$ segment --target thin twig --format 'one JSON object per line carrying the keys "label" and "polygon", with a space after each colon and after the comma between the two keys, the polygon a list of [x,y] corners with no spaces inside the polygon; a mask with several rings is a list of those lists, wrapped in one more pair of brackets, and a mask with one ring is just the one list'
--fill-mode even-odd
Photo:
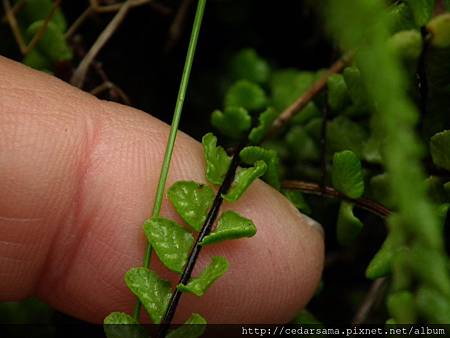
{"label": "thin twig", "polygon": [[352,321],[352,325],[359,325],[365,323],[369,314],[373,307],[377,302],[381,293],[383,292],[386,280],[386,278],[377,278],[372,284],[370,288],[368,293],[362,303]]}
{"label": "thin twig", "polygon": [[78,18],[74,21],[65,34],[65,38],[68,39],[73,35],[87,18],[91,15],[93,11],[91,6],[88,6]]}
{"label": "thin twig", "polygon": [[[104,5],[100,5],[97,0],[90,0],[90,6],[95,12],[102,13],[116,12],[117,11],[125,4],[125,2],[117,3],[118,4]],[[129,2],[129,6],[130,8],[148,4],[154,0],[130,0],[132,1],[127,1]]]}
{"label": "thin twig", "polygon": [[353,56],[354,52],[348,52],[333,64],[323,76],[318,80],[302,95],[294,102],[282,112],[274,122],[270,131],[269,132],[267,137],[270,137],[276,134],[294,115],[302,109],[321,91],[325,88],[328,79],[331,75],[336,74],[341,72],[344,68],[351,60]]}
{"label": "thin twig", "polygon": [[127,0],[127,1],[123,3],[120,9],[99,36],[79,65],[75,71],[70,82],[71,84],[80,88],[82,87],[88,70],[91,63],[99,52],[117,29],[125,17],[128,11],[131,0]]}
{"label": "thin twig", "polygon": [[300,190],[302,192],[331,198],[335,198],[348,201],[353,203],[357,206],[379,216],[383,218],[387,218],[391,214],[390,210],[381,204],[373,200],[367,198],[363,198],[353,199],[348,197],[342,193],[331,187],[326,186],[322,188],[319,184],[310,182],[306,182],[297,180],[287,180],[283,182],[282,187],[288,189]]}
{"label": "thin twig", "polygon": [[27,48],[21,33],[17,22],[14,14],[11,7],[9,0],[3,0],[3,5],[5,12],[6,17],[10,27],[12,31],[17,44],[22,54],[25,54],[26,48]]}
{"label": "thin twig", "polygon": [[186,21],[186,17],[190,6],[194,0],[183,0],[180,5],[176,15],[169,29],[168,34],[168,39],[164,49],[167,52],[171,50],[177,43],[180,38],[184,25]]}

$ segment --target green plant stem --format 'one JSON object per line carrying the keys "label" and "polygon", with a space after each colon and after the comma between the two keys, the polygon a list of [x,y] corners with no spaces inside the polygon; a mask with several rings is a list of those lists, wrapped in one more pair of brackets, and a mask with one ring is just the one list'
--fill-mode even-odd
{"label": "green plant stem", "polygon": [[[206,3],[206,0],[199,0],[196,11],[195,18],[191,35],[180,86],[174,113],[163,162],[161,169],[155,200],[152,213],[152,217],[157,217],[160,213],[165,187],[169,170],[174,147],[180,120],[189,80],[200,30]],[[148,244],[144,258],[144,267],[149,267],[152,250],[151,244]],[[141,307],[141,303],[138,299],[134,312],[134,318],[139,319]]]}

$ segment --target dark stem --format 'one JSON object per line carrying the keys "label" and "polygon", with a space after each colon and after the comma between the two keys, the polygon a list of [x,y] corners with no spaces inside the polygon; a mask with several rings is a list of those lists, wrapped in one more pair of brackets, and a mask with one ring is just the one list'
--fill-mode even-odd
{"label": "dark stem", "polygon": [[383,218],[387,218],[391,214],[390,210],[381,204],[377,202],[367,198],[363,198],[353,199],[348,197],[342,193],[331,187],[326,186],[322,189],[321,185],[316,183],[293,180],[288,180],[283,182],[282,187],[288,189],[295,189],[299,190],[303,192],[331,198],[335,198],[352,202],[357,206]]}
{"label": "dark stem", "polygon": [[[236,150],[231,163],[224,180],[216,195],[212,206],[210,210],[189,256],[188,261],[181,276],[178,284],[186,284],[189,282],[193,270],[202,247],[200,244],[204,237],[210,233],[212,229],[223,201],[222,195],[226,193],[232,184],[239,162],[239,154],[241,149],[245,146],[246,142],[243,142]],[[164,337],[172,321],[177,309],[182,293],[182,292],[176,289],[173,293],[165,314],[161,323],[161,329],[160,327],[159,337]]]}

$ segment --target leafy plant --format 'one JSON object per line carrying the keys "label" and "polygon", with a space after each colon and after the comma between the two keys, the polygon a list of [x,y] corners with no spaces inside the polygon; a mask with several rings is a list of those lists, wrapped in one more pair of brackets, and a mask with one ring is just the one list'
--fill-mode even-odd
{"label": "leafy plant", "polygon": [[[160,278],[156,272],[146,266],[133,268],[126,273],[125,281],[129,289],[135,294],[146,310],[153,323],[162,325],[163,335],[172,320],[182,293],[187,292],[201,297],[213,283],[227,271],[229,262],[223,257],[213,257],[211,262],[199,276],[191,277],[196,260],[202,247],[227,240],[253,236],[256,232],[256,228],[252,221],[233,211],[219,212],[222,201],[234,202],[240,198],[255,179],[267,173],[267,180],[279,186],[276,153],[255,146],[243,148],[246,141],[256,143],[263,138],[275,116],[271,109],[262,111],[257,127],[251,129],[249,113],[266,108],[267,99],[263,90],[258,85],[246,80],[239,80],[229,90],[225,98],[225,107],[224,113],[217,111],[212,114],[212,123],[217,126],[224,135],[241,143],[234,155],[230,157],[221,146],[217,146],[217,138],[210,132],[203,137],[203,145],[206,164],[206,178],[213,185],[220,186],[215,194],[212,188],[204,184],[191,181],[178,181],[167,190],[167,196],[177,212],[190,228],[185,227],[159,215],[161,197],[157,198],[159,204],[152,217],[145,222],[144,230],[150,246],[155,252],[159,259],[168,269],[181,275],[180,280],[173,291],[170,282]],[[206,1],[199,1],[196,17],[186,64],[187,69],[182,80],[180,95],[184,96],[197,38]],[[105,332],[110,337],[116,337],[117,329],[111,329],[110,325],[131,324],[138,324],[140,309],[139,306],[133,317],[125,313],[114,312],[105,318]],[[177,105],[159,185],[158,193],[163,191],[173,145],[181,108]],[[199,337],[204,330],[189,330],[185,326],[168,333],[167,337]],[[185,324],[206,324],[206,320],[199,314],[194,313]],[[143,334],[140,329],[123,333],[137,335]],[[212,230],[217,217],[217,227]],[[238,167],[243,163],[248,167]]]}

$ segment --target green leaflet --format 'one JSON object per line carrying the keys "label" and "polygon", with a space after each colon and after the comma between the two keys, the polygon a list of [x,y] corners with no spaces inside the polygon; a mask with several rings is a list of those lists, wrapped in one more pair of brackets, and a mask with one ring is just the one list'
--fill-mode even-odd
{"label": "green leaflet", "polygon": [[304,130],[313,140],[317,144],[321,143],[320,142],[322,130],[323,120],[323,118],[319,117],[315,117],[317,118],[313,118],[309,121],[303,126]]}
{"label": "green leaflet", "polygon": [[417,293],[416,300],[417,308],[420,313],[429,320],[427,323],[432,324],[446,324],[450,323],[450,304],[440,293],[433,289],[428,287],[421,287]]}
{"label": "green leaflet", "polygon": [[394,217],[390,222],[392,228],[388,234],[386,238],[379,251],[375,255],[372,259],[367,268],[365,273],[366,277],[373,280],[374,279],[386,276],[391,273],[391,267],[394,256],[400,251],[406,250],[402,245],[402,241],[398,231],[394,228],[400,224],[396,222]]}
{"label": "green leaflet", "polygon": [[256,144],[260,143],[263,139],[270,128],[273,122],[279,114],[272,108],[270,107],[260,114],[258,118],[259,122],[258,126],[251,130],[248,138],[251,143]]}
{"label": "green leaflet", "polygon": [[202,336],[205,330],[205,326],[207,323],[205,319],[200,315],[194,312],[189,319],[183,325],[176,329],[170,332],[166,336],[166,338],[196,338]]}
{"label": "green leaflet", "polygon": [[390,314],[395,318],[398,323],[406,324],[415,323],[417,316],[415,302],[414,297],[412,293],[408,291],[400,291],[392,293],[388,297],[387,302],[387,306]]}
{"label": "green leaflet", "polygon": [[144,329],[144,328],[138,325],[139,324],[134,318],[127,314],[122,312],[113,312],[104,319],[104,331],[107,338],[149,338]]}
{"label": "green leaflet", "polygon": [[355,241],[363,227],[363,225],[359,219],[353,215],[353,204],[343,201],[340,206],[337,223],[337,238],[339,243],[344,246],[349,246]]}
{"label": "green leaflet", "polygon": [[285,141],[292,155],[296,160],[301,161],[314,161],[319,160],[320,156],[319,148],[310,135],[305,131],[305,127],[299,126],[295,126],[290,129],[290,131],[286,134]]}
{"label": "green leaflet", "polygon": [[129,289],[137,296],[144,306],[146,310],[155,324],[159,324],[169,303],[171,296],[171,288],[169,282],[161,279],[159,277],[155,272],[143,267],[129,269],[125,275],[125,281]]}
{"label": "green leaflet", "polygon": [[335,188],[347,196],[354,199],[361,197],[364,192],[364,182],[362,169],[360,159],[352,152],[347,150],[334,154],[332,168],[332,183]]}
{"label": "green leaflet", "polygon": [[327,95],[328,100],[328,104],[331,109],[335,111],[342,109],[350,102],[350,98],[348,92],[347,85],[342,74],[334,74],[328,78],[327,82],[328,96]]}
{"label": "green leaflet", "polygon": [[244,237],[253,237],[256,233],[256,228],[253,222],[249,219],[243,217],[237,213],[233,211],[225,211],[221,216],[218,222],[216,229],[208,235],[202,240],[201,245],[207,245],[231,239],[236,239]]}
{"label": "green leaflet", "polygon": [[311,215],[311,209],[305,200],[303,195],[301,191],[295,190],[291,190],[283,189],[282,192],[286,198],[288,198],[291,203],[298,209],[304,213],[309,215],[310,213]]}
{"label": "green leaflet", "polygon": [[[52,62],[57,62],[64,61],[72,59],[72,52],[65,39],[64,33],[53,22],[49,22],[45,33],[42,38],[39,42],[36,48]],[[40,20],[35,22],[28,27],[27,31],[27,35],[30,39],[37,33],[44,23],[44,20]]]}
{"label": "green leaflet", "polygon": [[449,153],[450,145],[450,130],[446,130],[436,134],[431,138],[430,143],[430,149],[433,162],[436,165],[447,170],[450,170],[450,151]]}
{"label": "green leaflet", "polygon": [[393,202],[392,197],[390,193],[388,183],[389,185],[389,178],[388,174],[384,173],[377,175],[373,176],[370,180],[370,194],[374,199],[378,201],[385,206],[392,209],[395,205]]}
{"label": "green leaflet", "polygon": [[404,0],[410,9],[413,15],[415,21],[418,27],[424,26],[431,18],[434,10],[435,4],[435,0]]}
{"label": "green leaflet", "polygon": [[258,56],[255,50],[251,49],[242,49],[232,60],[230,69],[232,76],[235,80],[247,80],[256,83],[262,84],[267,82],[269,78],[270,74],[270,68],[267,62],[263,59]]}
{"label": "green leaflet", "polygon": [[450,46],[450,13],[447,13],[437,16],[430,21],[427,26],[427,30],[432,33],[431,44],[435,47],[442,48],[446,48]]}
{"label": "green leaflet", "polygon": [[270,82],[270,87],[272,95],[272,101],[271,103],[277,111],[281,111],[290,105],[311,86],[315,79],[315,74],[311,72],[300,72],[294,69],[285,69],[273,73]]}
{"label": "green leaflet", "polygon": [[206,176],[209,182],[216,185],[221,185],[225,177],[232,160],[221,146],[216,146],[217,142],[217,138],[211,133],[209,133],[203,136],[202,141],[203,146],[206,165]]}
{"label": "green leaflet", "polygon": [[253,167],[247,168],[238,168],[234,179],[232,184],[230,188],[226,194],[222,196],[226,201],[232,202],[238,200],[255,179],[261,176],[266,172],[267,166],[264,161],[256,161]]}
{"label": "green leaflet", "polygon": [[393,49],[393,51],[399,55],[402,60],[413,61],[417,61],[421,55],[422,49],[422,38],[420,32],[416,30],[399,31],[388,39],[389,47]]}
{"label": "green leaflet", "polygon": [[268,102],[265,92],[261,89],[258,85],[246,80],[240,80],[233,85],[228,91],[225,98],[225,107],[241,107],[247,110],[252,112],[264,109]]}
{"label": "green leaflet", "polygon": [[181,273],[187,261],[188,256],[194,242],[193,236],[174,221],[161,217],[152,217],[144,223],[144,230],[148,240],[154,248],[161,262],[169,269],[176,272]]}
{"label": "green leaflet", "polygon": [[219,256],[216,256],[212,258],[211,262],[203,271],[198,277],[195,277],[190,280],[187,285],[179,284],[177,287],[180,291],[185,292],[189,292],[194,294],[199,297],[203,295],[212,284],[219,278],[228,270],[229,264],[227,260],[223,257]]}
{"label": "green leaflet", "polygon": [[215,196],[214,192],[209,186],[191,181],[178,181],[170,187],[167,193],[168,198],[175,208],[177,212],[183,219],[188,224],[197,231],[200,231],[202,226],[206,219],[209,210],[213,203]]}
{"label": "green leaflet", "polygon": [[264,161],[267,166],[267,169],[263,176],[264,180],[276,189],[279,190],[281,185],[280,180],[280,166],[279,159],[276,152],[273,150],[269,150],[261,147],[253,146],[248,146],[241,150],[239,155],[242,161],[246,164],[251,165],[260,160]]}
{"label": "green leaflet", "polygon": [[230,106],[225,108],[224,113],[219,110],[214,111],[211,116],[211,124],[224,135],[229,137],[233,139],[239,139],[250,129],[251,125],[251,118],[249,114],[245,108],[236,106]]}
{"label": "green leaflet", "polygon": [[449,199],[449,195],[444,186],[445,179],[442,178],[437,176],[429,176],[426,180],[426,186],[428,194],[431,199],[436,205],[440,205],[446,203]]}
{"label": "green leaflet", "polygon": [[[359,69],[353,66],[344,68],[343,74],[345,81],[346,86],[348,89],[348,93],[350,97],[353,102],[357,107],[367,107],[369,102],[367,91],[364,83],[361,77],[361,74]],[[361,108],[364,109],[368,108]]]}
{"label": "green leaflet", "polygon": [[339,116],[327,124],[327,140],[330,152],[335,152],[345,150],[352,150],[358,157],[362,156],[365,145],[368,138],[367,132],[358,124],[343,116]]}

